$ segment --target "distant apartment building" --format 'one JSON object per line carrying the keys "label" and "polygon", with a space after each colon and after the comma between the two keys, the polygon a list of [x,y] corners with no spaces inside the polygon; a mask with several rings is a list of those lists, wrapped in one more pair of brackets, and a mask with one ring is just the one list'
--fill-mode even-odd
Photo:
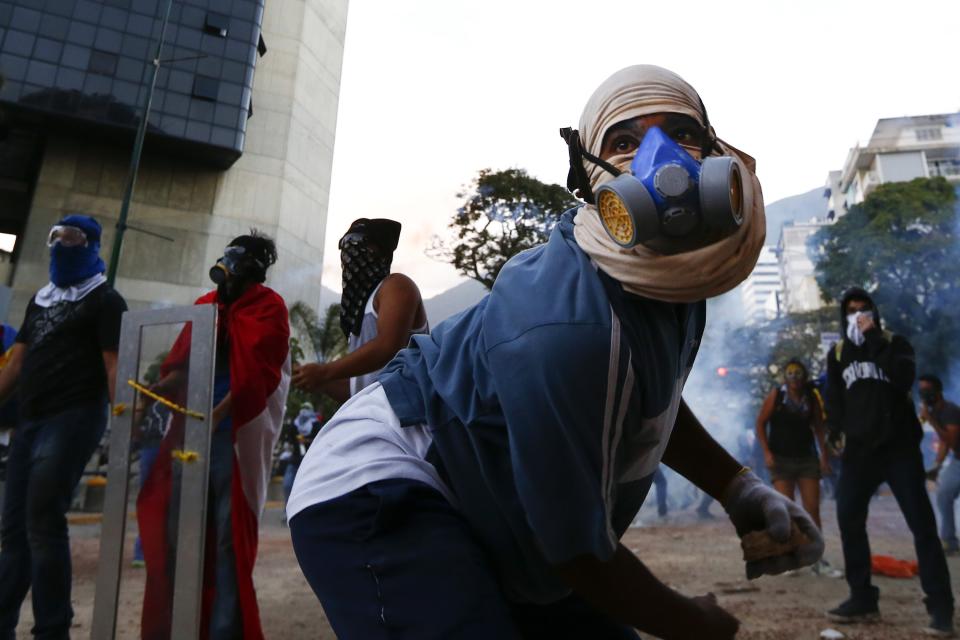
{"label": "distant apartment building", "polygon": [[824,196],[827,201],[827,220],[834,221],[839,215],[843,215],[846,211],[844,204],[843,193],[840,188],[842,172],[839,170],[829,171],[825,186]]}
{"label": "distant apartment building", "polygon": [[816,257],[813,250],[809,245],[812,236],[823,227],[832,223],[830,219],[813,218],[807,221],[787,222],[782,228],[776,251],[782,290],[780,299],[782,310],[787,313],[797,313],[816,310],[824,305],[815,276]]}
{"label": "distant apartment building", "polygon": [[850,150],[835,187],[828,186],[829,196],[836,203],[835,216],[842,216],[852,206],[861,202],[880,184],[907,181],[917,178],[941,176],[960,186],[960,112],[945,114],[898,117],[879,120],[867,145],[863,147],[858,145]]}
{"label": "distant apartment building", "polygon": [[828,172],[824,194],[827,201],[827,215],[825,219],[813,218],[807,221],[784,224],[777,246],[782,291],[779,299],[782,312],[793,313],[816,310],[824,305],[815,277],[816,254],[809,246],[811,236],[824,226],[831,224],[847,213],[852,206],[861,203],[879,184],[906,181],[922,177],[942,176],[960,187],[960,113],[884,118],[878,121],[867,145],[851,148],[842,170]]}
{"label": "distant apartment building", "polygon": [[753,324],[777,318],[780,314],[780,297],[782,290],[779,261],[775,247],[765,246],[762,250],[755,268],[745,282],[741,290],[747,324]]}

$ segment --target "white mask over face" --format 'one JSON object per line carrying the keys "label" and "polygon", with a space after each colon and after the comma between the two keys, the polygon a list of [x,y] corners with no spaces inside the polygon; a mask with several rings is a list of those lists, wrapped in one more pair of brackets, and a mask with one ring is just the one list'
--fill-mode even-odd
{"label": "white mask over face", "polygon": [[859,317],[866,315],[871,312],[857,311],[846,316],[847,322],[846,334],[849,340],[859,347],[864,343],[865,339],[864,335],[860,329],[858,321]]}

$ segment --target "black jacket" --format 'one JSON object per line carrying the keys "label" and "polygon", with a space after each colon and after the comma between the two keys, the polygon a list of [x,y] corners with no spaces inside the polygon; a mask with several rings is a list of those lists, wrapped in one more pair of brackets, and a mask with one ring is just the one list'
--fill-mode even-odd
{"label": "black jacket", "polygon": [[[922,438],[922,431],[911,396],[911,392],[916,372],[914,350],[905,337],[883,331],[876,305],[864,290],[849,290],[841,302],[842,332],[845,337],[828,352],[827,373],[827,421],[831,431],[843,431],[846,435],[846,450],[848,454],[865,451],[893,451],[902,447],[916,447]],[[846,337],[846,319],[842,313],[850,298],[870,299],[874,310],[877,327],[866,333],[864,343],[858,347]]]}

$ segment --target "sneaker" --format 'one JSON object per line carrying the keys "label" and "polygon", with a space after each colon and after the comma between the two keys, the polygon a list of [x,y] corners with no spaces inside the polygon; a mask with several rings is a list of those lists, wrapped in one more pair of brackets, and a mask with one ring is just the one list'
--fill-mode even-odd
{"label": "sneaker", "polygon": [[945,556],[955,556],[960,554],[960,547],[955,543],[944,541],[942,541],[942,546]]}
{"label": "sneaker", "polygon": [[822,577],[835,578],[833,579],[845,577],[843,571],[835,568],[826,560],[821,558],[818,562],[812,565],[811,569],[814,574]]}
{"label": "sneaker", "polygon": [[878,620],[880,616],[877,603],[865,604],[857,602],[851,599],[848,599],[835,608],[826,612],[826,615],[829,620],[840,623],[853,623],[870,622]]}
{"label": "sneaker", "polygon": [[952,612],[948,614],[933,614],[927,627],[923,629],[924,635],[943,638],[951,638],[955,637]]}
{"label": "sneaker", "polygon": [[131,561],[131,566],[135,568],[144,568],[145,566],[145,561],[142,559],[135,559]]}

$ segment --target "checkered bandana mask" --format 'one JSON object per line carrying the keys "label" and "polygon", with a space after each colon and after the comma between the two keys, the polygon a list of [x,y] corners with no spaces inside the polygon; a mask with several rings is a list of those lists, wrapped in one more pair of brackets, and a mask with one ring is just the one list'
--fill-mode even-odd
{"label": "checkered bandana mask", "polygon": [[345,336],[360,335],[366,303],[376,287],[390,272],[391,256],[384,257],[360,239],[345,239],[341,248],[341,259],[343,271],[340,324]]}

